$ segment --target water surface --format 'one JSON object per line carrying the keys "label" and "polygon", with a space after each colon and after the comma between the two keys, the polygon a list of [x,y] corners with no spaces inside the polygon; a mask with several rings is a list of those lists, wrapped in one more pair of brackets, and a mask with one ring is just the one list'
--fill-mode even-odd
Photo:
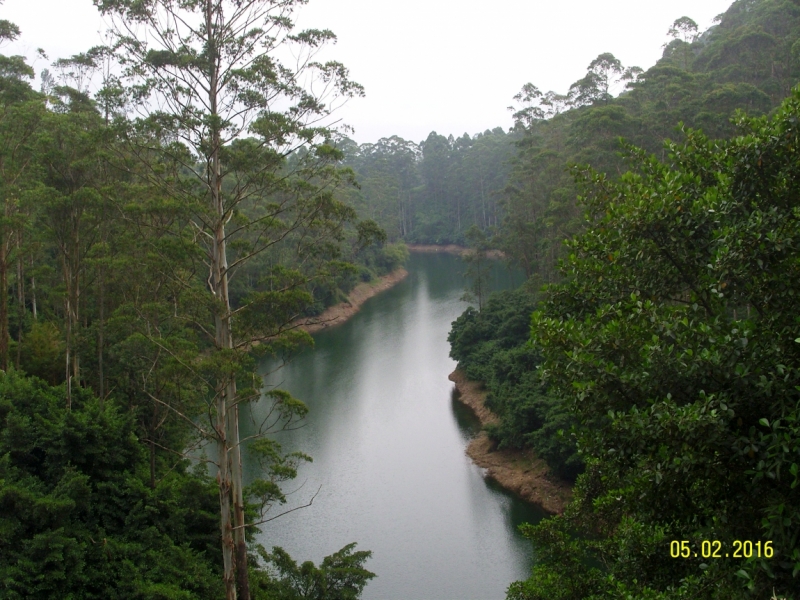
{"label": "water surface", "polygon": [[[282,387],[307,403],[311,411],[302,428],[275,435],[286,450],[300,450],[312,456],[315,462],[301,467],[299,477],[286,488],[297,489],[284,509],[305,503],[322,486],[312,506],[263,525],[257,540],[268,548],[280,545],[299,561],[318,561],[351,542],[374,553],[366,567],[379,575],[368,584],[363,596],[367,600],[409,600],[502,599],[510,582],[528,577],[531,565],[531,546],[515,529],[520,522],[541,520],[542,512],[513,498],[484,480],[481,472],[465,454],[465,447],[479,426],[471,412],[453,399],[453,385],[446,376],[455,368],[446,338],[452,322],[467,306],[460,299],[464,290],[464,263],[456,256],[441,254],[412,254],[408,279],[366,302],[361,311],[346,323],[315,335],[316,349],[302,353],[288,365],[266,376],[269,385]],[[496,290],[521,283],[498,263],[493,268],[492,283]],[[275,363],[264,363],[263,372],[271,371]],[[264,407],[255,407],[256,418]]]}

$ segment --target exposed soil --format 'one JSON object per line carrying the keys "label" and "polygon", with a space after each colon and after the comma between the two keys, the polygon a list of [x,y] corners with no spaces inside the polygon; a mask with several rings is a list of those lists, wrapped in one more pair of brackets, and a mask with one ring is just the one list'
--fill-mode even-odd
{"label": "exposed soil", "polygon": [[372,282],[360,283],[348,294],[348,301],[329,307],[319,315],[302,319],[298,322],[299,328],[311,334],[315,333],[323,329],[343,323],[359,311],[364,302],[375,295],[392,287],[402,280],[408,275],[408,271],[402,267]]}
{"label": "exposed soil", "polygon": [[[453,244],[445,245],[408,244],[407,247],[410,252],[429,253],[444,253],[455,254],[463,256],[472,252],[472,250],[468,248]],[[500,259],[505,258],[505,254],[499,250],[493,249],[487,251],[487,258]]]}
{"label": "exposed soil", "polygon": [[[530,450],[523,451],[508,449],[498,450],[495,443],[489,438],[485,432],[481,433],[471,441],[466,451],[475,464],[485,469],[485,476],[494,480],[502,487],[523,499],[540,506],[548,513],[562,514],[573,493],[569,485],[549,475],[549,467]],[[467,379],[464,373],[458,369],[449,375],[459,393],[457,399],[473,410],[483,425],[497,422],[499,418],[484,405],[486,394],[481,384]]]}

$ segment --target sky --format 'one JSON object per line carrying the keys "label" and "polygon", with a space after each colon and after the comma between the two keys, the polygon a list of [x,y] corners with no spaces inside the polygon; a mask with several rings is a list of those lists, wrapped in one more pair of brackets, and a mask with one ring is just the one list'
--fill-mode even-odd
{"label": "sky", "polygon": [[[360,144],[395,135],[420,143],[432,131],[445,135],[475,134],[498,126],[508,130],[513,121],[507,108],[521,87],[529,81],[543,91],[566,92],[571,84],[583,76],[590,62],[602,52],[611,52],[626,66],[651,67],[660,56],[672,21],[686,14],[697,22],[701,31],[712,25],[713,18],[726,10],[733,0],[546,0],[401,0],[311,0],[295,14],[299,28],[332,29],[339,41],[322,52],[320,59],[341,61],[350,71],[351,78],[364,86],[367,96],[351,100],[337,112],[338,118],[356,130],[351,136]],[[51,60],[71,56],[101,43],[105,25],[90,0],[6,0],[0,7],[0,18],[15,22],[23,32],[18,41],[0,48],[0,53],[28,55],[37,72],[48,67],[47,60],[35,59],[35,49],[43,48]]]}

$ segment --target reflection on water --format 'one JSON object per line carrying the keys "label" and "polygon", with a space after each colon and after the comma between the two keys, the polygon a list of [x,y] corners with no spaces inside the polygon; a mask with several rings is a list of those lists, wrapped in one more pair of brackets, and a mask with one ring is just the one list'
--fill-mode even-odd
{"label": "reflection on water", "polygon": [[480,420],[473,410],[459,401],[460,394],[454,384],[451,393],[451,409],[465,444],[480,432],[481,426]]}
{"label": "reflection on water", "polygon": [[[365,589],[364,599],[416,599],[503,598],[510,582],[527,577],[531,564],[530,544],[516,531],[520,522],[541,520],[542,512],[511,498],[485,479],[464,453],[468,439],[480,428],[474,414],[453,399],[453,384],[446,378],[456,365],[450,357],[447,336],[452,321],[463,311],[464,265],[458,257],[442,254],[412,255],[407,280],[367,302],[358,314],[346,323],[315,335],[316,350],[302,352],[292,363],[264,377],[269,385],[280,386],[307,403],[311,411],[302,428],[274,436],[288,450],[301,450],[313,456],[313,464],[303,465],[286,509],[305,503],[322,486],[312,506],[265,524],[256,540],[265,546],[282,545],[297,561],[318,560],[353,541],[374,553],[366,567],[378,575]],[[492,273],[494,287],[507,288],[520,282],[497,264]],[[254,407],[255,420],[263,416],[267,403]],[[243,431],[252,426],[250,419],[243,418]]]}

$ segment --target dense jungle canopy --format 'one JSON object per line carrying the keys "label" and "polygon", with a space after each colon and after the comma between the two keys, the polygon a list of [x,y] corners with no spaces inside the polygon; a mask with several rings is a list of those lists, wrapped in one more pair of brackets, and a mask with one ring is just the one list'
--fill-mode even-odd
{"label": "dense jungle canopy", "polygon": [[[318,77],[341,99],[364,93],[341,64],[305,62],[293,71],[269,54],[283,44],[303,53],[336,40],[329,30],[294,31],[294,2],[197,2],[94,0],[116,27],[112,45],[58,60],[38,74],[23,57],[0,55],[0,593],[5,598],[357,598],[373,574],[364,567],[370,553],[348,545],[318,564],[298,564],[284,551],[253,546],[252,533],[286,501],[281,484],[295,477],[305,454],[283,452],[269,432],[295,424],[308,409],[282,390],[262,390],[255,363],[265,355],[283,360],[312,339],[294,324],[346,298],[352,288],[403,266],[409,243],[472,245],[467,271],[476,303],[452,324],[451,356],[488,391],[487,404],[500,418],[488,431],[499,447],[531,448],[549,463],[551,475],[575,482],[575,498],[565,514],[526,529],[538,560],[530,579],[510,585],[509,599],[649,598],[797,598],[800,587],[800,324],[796,309],[800,295],[800,1],[737,0],[704,32],[688,16],[675,19],[661,59],[648,69],[623,65],[610,53],[599,54],[568,90],[543,92],[530,82],[513,99],[514,127],[457,136],[433,132],[420,143],[393,137],[359,145],[324,123],[330,105],[298,84],[303,76]],[[264,477],[244,487],[240,471],[238,409],[256,400],[275,404],[251,448]],[[520,289],[485,298],[481,281],[489,248],[499,249],[528,279]],[[200,24],[177,32],[155,17],[183,9]],[[738,558],[702,556],[716,542],[729,553],[746,541],[759,548]],[[136,38],[119,25],[128,21],[161,36]],[[0,40],[23,36],[15,24],[0,20]],[[278,97],[285,112],[267,110]]]}

